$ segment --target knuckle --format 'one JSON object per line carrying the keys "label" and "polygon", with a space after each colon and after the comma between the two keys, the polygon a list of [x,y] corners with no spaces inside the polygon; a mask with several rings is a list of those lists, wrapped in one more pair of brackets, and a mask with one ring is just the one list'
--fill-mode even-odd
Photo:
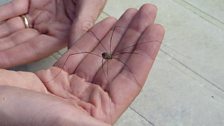
{"label": "knuckle", "polygon": [[123,26],[118,26],[116,27],[115,25],[114,31],[115,33],[121,35],[125,32],[125,28],[121,27]]}
{"label": "knuckle", "polygon": [[86,32],[91,28],[93,27],[94,23],[94,21],[84,21],[83,23],[82,21],[81,30]]}

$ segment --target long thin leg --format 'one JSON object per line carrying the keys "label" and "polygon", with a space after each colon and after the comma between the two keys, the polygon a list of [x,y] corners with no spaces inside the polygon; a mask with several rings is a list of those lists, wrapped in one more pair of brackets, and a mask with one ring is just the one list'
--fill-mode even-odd
{"label": "long thin leg", "polygon": [[[106,50],[107,50],[105,46],[102,44],[100,39],[96,36],[94,32],[90,31],[89,31],[99,42],[99,43],[103,48],[106,52]],[[105,52],[101,50],[100,50],[100,51]]]}
{"label": "long thin leg", "polygon": [[[98,55],[91,52],[82,52],[78,53],[75,53],[69,54],[62,66],[62,69],[63,69],[68,60],[71,56],[82,54],[89,54],[101,57],[101,56]],[[60,74],[62,70],[61,69],[52,79],[44,83],[48,83],[52,81],[57,78]]]}
{"label": "long thin leg", "polygon": [[110,40],[110,54],[112,54],[112,44],[114,33],[116,26],[114,26]]}
{"label": "long thin leg", "polygon": [[68,56],[63,64],[62,68],[64,68],[64,67],[66,63],[70,57],[71,56],[81,54],[89,54],[94,55],[100,57],[101,57],[101,56],[92,52],[80,52],[78,53],[73,53],[68,55],[70,56]]}
{"label": "long thin leg", "polygon": [[[106,87],[109,83],[109,79],[108,78],[109,74],[108,73],[109,73],[108,69],[109,71],[108,66],[108,60],[106,60],[106,64],[105,62],[107,69],[106,67],[107,71],[107,72],[104,71],[104,67],[103,66],[104,66],[103,59],[102,60],[102,67],[103,71],[106,76],[107,82],[106,86],[102,88],[105,89]],[[110,103],[109,104],[110,108],[109,112],[110,111],[109,113],[110,117],[110,122],[112,125],[112,102],[113,104],[111,97],[110,98]],[[107,73],[107,74],[106,74],[106,73]]]}
{"label": "long thin leg", "polygon": [[119,52],[121,53],[116,53],[112,55],[115,56],[127,54],[132,54],[143,55],[137,52]]}
{"label": "long thin leg", "polygon": [[113,58],[115,59],[124,65],[123,70],[125,66],[126,67],[128,71],[132,74],[137,84],[140,86],[140,84],[134,74],[131,70],[127,64],[120,59],[118,58]]}
{"label": "long thin leg", "polygon": [[138,45],[142,44],[146,44],[152,42],[157,42],[161,43],[161,41],[155,40],[151,41],[143,42],[140,42],[135,44],[125,47],[124,48],[117,51],[115,52],[120,52],[130,48],[135,47]]}
{"label": "long thin leg", "polygon": [[109,77],[109,72],[108,61],[106,62],[107,72],[107,77]]}

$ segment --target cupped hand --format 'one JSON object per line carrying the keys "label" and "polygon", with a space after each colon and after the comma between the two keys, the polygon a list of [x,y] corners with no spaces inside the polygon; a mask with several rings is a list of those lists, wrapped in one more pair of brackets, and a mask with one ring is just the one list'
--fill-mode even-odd
{"label": "cupped hand", "polygon": [[[75,125],[79,126],[92,125],[104,126],[113,124],[127,108],[139,93],[143,87],[146,79],[158,52],[164,35],[164,30],[160,25],[154,24],[154,22],[156,15],[156,7],[146,3],[140,10],[132,9],[127,10],[121,18],[117,21],[113,18],[108,18],[97,24],[77,41],[54,66],[48,69],[37,72],[36,75],[29,73],[16,73],[10,82],[7,78],[4,83],[12,86],[12,82],[22,82],[16,86],[24,89],[5,87],[0,87],[2,93],[0,96],[4,96],[6,107],[10,105],[11,109],[19,104],[19,109],[14,111],[12,115],[10,109],[5,109],[3,117],[7,119],[7,113],[15,119],[19,113],[21,120],[15,120],[18,122],[32,116],[31,124],[33,120],[40,123],[47,123],[58,122],[54,120],[60,120],[59,124]],[[111,55],[111,57],[107,59],[101,54],[106,53]],[[31,108],[21,107],[25,104]],[[22,81],[16,78],[30,81]],[[18,100],[9,100],[14,98]]]}
{"label": "cupped hand", "polygon": [[[88,29],[92,27],[96,19],[102,10],[105,4],[106,0],[45,0],[14,0],[4,5],[0,6],[0,68],[7,68],[28,63],[35,61],[48,56],[53,53],[69,44],[67,43],[70,41],[69,45],[71,45],[83,35]],[[31,28],[26,28],[20,15],[25,15],[28,19]],[[72,32],[71,42],[69,36]]]}

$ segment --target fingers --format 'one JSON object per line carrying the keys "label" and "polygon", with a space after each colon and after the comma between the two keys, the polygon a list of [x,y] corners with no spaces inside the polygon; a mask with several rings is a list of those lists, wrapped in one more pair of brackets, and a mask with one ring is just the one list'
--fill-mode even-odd
{"label": "fingers", "polygon": [[77,4],[78,8],[78,11],[76,12],[77,16],[76,19],[75,19],[72,27],[73,27],[71,34],[72,34],[71,39],[72,40],[69,44],[69,47],[71,47],[74,43],[75,42],[85,33],[93,26],[95,21],[101,12],[106,2],[106,0],[78,0]]}
{"label": "fingers", "polygon": [[76,68],[86,55],[90,52],[99,44],[99,40],[103,39],[103,38],[114,24],[116,21],[115,19],[110,17],[110,18],[105,19],[97,24],[88,32],[73,45],[69,50],[55,65],[60,67],[64,69],[66,71],[70,73],[72,73],[74,72]]}
{"label": "fingers", "polygon": [[[149,27],[148,27],[139,40],[135,48],[134,52],[136,52],[139,54],[131,54],[131,55],[127,61],[126,64],[129,68],[129,70],[126,68],[124,68],[121,72],[121,74],[125,74],[127,75],[131,72],[135,78],[138,84],[138,86],[143,87],[143,85],[146,79],[155,59],[160,48],[161,43],[163,39],[165,31],[164,30],[162,26],[156,24]],[[137,67],[138,69],[135,68]]]}
{"label": "fingers", "polygon": [[[139,38],[146,28],[150,25],[154,24],[154,23],[156,16],[157,12],[157,8],[153,5],[149,4],[146,4],[142,6],[139,11],[136,15],[129,27],[122,39],[115,51],[114,53],[115,55],[124,51],[126,52],[130,52],[135,48],[132,45],[136,44]],[[128,55],[120,55],[122,56],[118,56],[124,61],[130,56]],[[126,48],[129,47],[131,48]],[[133,47],[130,47],[131,46]]]}
{"label": "fingers", "polygon": [[8,20],[1,24],[0,25],[0,38],[5,37],[19,30],[24,29],[24,24],[21,18],[19,17],[14,17],[16,18],[12,18]]}
{"label": "fingers", "polygon": [[[132,46],[136,44],[139,38],[148,26],[153,24],[156,16],[156,12],[157,10],[155,6],[150,4],[144,4],[146,5],[142,6],[131,22],[121,40],[113,53],[113,60],[109,60],[108,63],[104,64],[104,68],[99,71],[97,76],[96,77],[97,82],[103,84],[104,86],[112,81],[119,73],[125,64],[126,60],[129,58],[130,54],[136,46]],[[125,51],[130,53],[120,54],[120,53]],[[107,71],[107,77],[105,77],[105,71]],[[122,49],[127,48],[124,50]]]}
{"label": "fingers", "polygon": [[117,22],[114,26],[114,27],[110,29],[110,32],[100,41],[98,45],[92,52],[101,56],[96,57],[98,56],[89,55],[82,61],[76,70],[75,73],[81,77],[87,79],[85,80],[91,82],[94,77],[99,69],[102,67],[102,63],[105,61],[102,61],[102,53],[106,52],[111,53],[113,52],[117,45],[120,41],[123,35],[127,29],[132,19],[135,15],[137,11],[136,9],[130,9],[123,14],[123,15]]}
{"label": "fingers", "polygon": [[[0,67],[3,68],[7,68],[15,66],[33,62],[38,60],[44,57],[46,57],[60,49],[64,47],[64,43],[59,41],[58,39],[48,36],[44,35],[40,35],[36,37],[25,42],[24,43],[14,47],[0,52]],[[24,51],[21,51],[22,50]]]}
{"label": "fingers", "polygon": [[[124,66],[123,70],[120,73],[113,81],[109,86],[108,89],[112,98],[112,99],[117,106],[118,106],[117,111],[121,112],[126,109],[126,108],[134,99],[139,93],[143,86],[157,54],[159,50],[162,39],[163,41],[164,34],[164,30],[162,26],[158,25],[153,25],[149,27],[148,27],[139,40],[135,50],[142,53],[139,55],[132,54],[126,63],[127,66]],[[146,44],[139,44],[142,42],[149,42]]]}
{"label": "fingers", "polygon": [[8,19],[11,18],[21,15],[25,14],[28,10],[29,2],[29,0],[13,0],[10,2],[0,6],[0,21],[3,21]]}
{"label": "fingers", "polygon": [[0,51],[6,50],[10,48],[12,48],[19,45],[20,44],[21,44],[28,41],[29,40],[33,38],[38,36],[39,34],[36,30],[30,29],[24,29],[22,30],[21,30],[11,34],[10,36],[0,39]]}

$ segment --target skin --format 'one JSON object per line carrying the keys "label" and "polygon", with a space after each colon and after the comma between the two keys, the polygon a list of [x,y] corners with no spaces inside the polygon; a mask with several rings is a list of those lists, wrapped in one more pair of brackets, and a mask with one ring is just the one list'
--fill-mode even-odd
{"label": "skin", "polygon": [[[41,0],[14,0],[4,5],[0,6],[0,60],[0,68],[7,68],[28,63],[33,62],[40,59],[48,56],[69,44],[69,48],[87,31],[93,26],[96,19],[102,10],[107,0]],[[26,15],[32,27],[27,29],[19,15]],[[70,33],[73,35],[70,37]]]}
{"label": "skin", "polygon": [[[14,125],[19,126],[47,126],[51,125],[76,126],[112,126],[121,115],[125,111],[142,89],[147,78],[150,70],[158,52],[164,36],[164,30],[162,26],[154,23],[157,9],[154,5],[148,4],[144,4],[139,10],[133,9],[127,10],[119,20],[110,17],[95,25],[91,30],[81,37],[55,65],[54,67],[34,73],[24,72],[16,72],[4,70],[0,70],[0,119],[0,126],[7,126]],[[97,53],[102,48],[101,44],[107,48],[111,47],[109,51],[119,50],[130,45],[136,45],[127,51],[135,51],[141,53],[141,55],[127,54],[119,57],[128,65],[129,69],[123,64],[116,59],[109,60],[108,63],[112,68],[108,75],[108,79],[105,78],[102,68],[97,57],[93,55],[83,53],[79,55],[70,55],[81,51]],[[114,37],[113,42],[113,46],[109,46],[112,33]],[[113,25],[119,26],[123,28],[114,30]],[[142,46],[141,42],[148,42]],[[102,43],[100,44],[98,40]]]}

